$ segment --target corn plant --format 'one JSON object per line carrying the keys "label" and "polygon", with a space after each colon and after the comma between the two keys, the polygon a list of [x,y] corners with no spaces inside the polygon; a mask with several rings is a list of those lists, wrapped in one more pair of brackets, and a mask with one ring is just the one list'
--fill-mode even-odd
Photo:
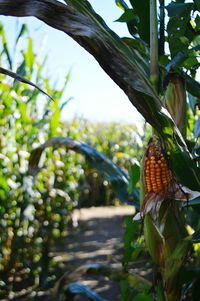
{"label": "corn plant", "polygon": [[[49,250],[53,240],[48,237],[61,238],[66,235],[67,224],[70,220],[70,213],[75,205],[78,193],[72,188],[63,191],[63,185],[57,186],[54,179],[60,177],[62,183],[64,173],[56,174],[55,167],[51,165],[52,157],[49,153],[46,165],[47,169],[33,187],[28,171],[28,160],[30,149],[33,143],[38,143],[59,131],[60,121],[60,107],[56,95],[61,97],[67,82],[61,90],[52,89],[47,78],[43,78],[42,73],[44,65],[44,58],[39,61],[35,57],[32,39],[29,35],[26,25],[22,24],[18,29],[16,43],[16,57],[10,53],[3,24],[0,24],[0,36],[3,42],[3,48],[0,56],[1,64],[8,68],[13,67],[17,72],[17,77],[15,72],[3,68],[1,76],[0,91],[1,95],[0,152],[1,177],[0,186],[0,212],[1,218],[0,237],[0,249],[1,297],[12,295],[13,291],[18,291],[27,286],[46,286],[50,266],[54,264],[49,256]],[[39,108],[37,104],[39,93],[38,88],[42,84],[46,90],[51,88],[51,93],[54,97],[54,102],[45,96],[44,101],[44,116],[40,116]],[[69,187],[73,185],[74,175],[80,173],[80,169],[76,169],[68,182]],[[61,154],[57,153],[56,165],[60,163]],[[19,39],[26,38],[27,42],[20,45]],[[72,168],[74,163],[67,162],[65,167]],[[15,81],[8,79],[5,75],[13,77]],[[62,203],[62,210],[59,209],[58,203]],[[16,278],[21,279],[16,285]],[[37,89],[31,90],[30,85]],[[34,77],[35,85],[31,83]],[[8,61],[10,66],[5,66]],[[24,80],[24,76],[29,79]],[[24,83],[19,84],[19,80]],[[53,198],[55,202],[51,202]]]}
{"label": "corn plant", "polygon": [[[144,226],[144,235],[147,248],[156,267],[153,289],[156,300],[197,300],[199,296],[197,290],[199,282],[199,273],[197,267],[199,261],[198,252],[192,242],[199,243],[199,234],[198,230],[191,236],[187,225],[190,215],[190,221],[195,214],[190,208],[187,215],[180,200],[184,200],[188,207],[196,204],[198,211],[199,198],[193,201],[189,201],[200,189],[199,150],[199,118],[198,114],[200,85],[195,79],[196,72],[199,66],[198,56],[199,52],[199,1],[195,0],[190,2],[178,1],[167,3],[163,0],[160,0],[159,17],[157,10],[157,2],[152,0],[130,1],[131,7],[123,0],[116,1],[117,5],[123,10],[123,14],[119,21],[127,23],[132,38],[121,39],[112,31],[108,27],[100,16],[93,9],[87,0],[65,0],[65,4],[54,0],[35,0],[33,9],[31,0],[22,1],[0,0],[0,13],[4,15],[19,16],[33,16],[53,27],[66,33],[95,57],[104,70],[126,94],[131,102],[153,128],[153,136],[148,144],[141,167],[141,219]],[[147,294],[145,290],[138,298],[142,299]],[[165,44],[167,40],[169,51],[165,52]],[[166,9],[169,19],[165,18]],[[191,110],[196,114],[192,117]],[[167,38],[165,32],[165,27],[167,31]]]}

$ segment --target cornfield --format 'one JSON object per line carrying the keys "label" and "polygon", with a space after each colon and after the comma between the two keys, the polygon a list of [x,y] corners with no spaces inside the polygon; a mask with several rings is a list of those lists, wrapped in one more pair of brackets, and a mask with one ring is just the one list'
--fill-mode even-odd
{"label": "cornfield", "polygon": [[[125,93],[130,101],[143,116],[151,128],[142,139],[146,141],[146,150],[142,151],[133,138],[129,150],[123,144],[115,148],[118,141],[112,141],[112,134],[108,134],[108,143],[105,148],[94,142],[94,135],[85,142],[80,141],[84,135],[77,140],[77,128],[71,125],[69,131],[63,136],[64,125],[60,122],[61,107],[59,101],[63,94],[66,83],[61,90],[52,89],[48,79],[42,78],[41,72],[44,62],[37,63],[29,59],[34,57],[31,47],[31,37],[28,37],[28,48],[19,67],[13,73],[12,65],[2,25],[1,34],[3,49],[2,56],[6,56],[9,65],[1,68],[1,98],[3,111],[1,124],[2,128],[1,151],[2,166],[1,195],[2,200],[1,213],[2,220],[1,243],[2,297],[9,293],[9,298],[13,297],[15,279],[20,275],[36,290],[36,299],[42,293],[52,300],[62,299],[64,295],[49,293],[45,288],[52,287],[56,277],[51,278],[50,270],[53,265],[50,255],[50,250],[56,239],[65,235],[70,218],[70,213],[78,203],[80,187],[85,180],[82,175],[90,170],[99,172],[101,183],[109,183],[111,190],[106,190],[108,203],[116,198],[126,202],[132,202],[138,212],[134,219],[127,219],[124,241],[124,255],[121,272],[97,267],[91,267],[93,272],[103,274],[121,283],[121,300],[159,300],[163,301],[200,300],[199,246],[200,240],[199,230],[200,174],[199,158],[200,150],[199,138],[200,130],[200,85],[197,79],[199,65],[200,7],[199,0],[190,1],[138,0],[118,0],[114,2],[122,11],[122,16],[116,21],[125,23],[130,33],[130,38],[121,38],[107,26],[102,18],[93,9],[88,0],[66,0],[62,2],[54,0],[36,0],[33,7],[31,0],[0,0],[0,14],[7,16],[27,17],[33,16],[68,35],[95,58],[102,68]],[[45,102],[43,116],[38,118],[37,97],[41,91],[51,98]],[[126,135],[124,128],[120,139],[128,141],[135,128],[131,128]],[[135,273],[134,268],[139,267],[143,271],[150,269],[148,277]],[[5,79],[4,74],[15,78],[12,86]],[[70,285],[64,292],[65,299],[69,298]],[[99,296],[89,294],[93,300],[102,300]],[[34,90],[27,89],[27,84],[32,85]],[[32,78],[34,66],[36,77]],[[74,294],[79,290],[75,285]],[[30,252],[25,252],[31,244]]]}

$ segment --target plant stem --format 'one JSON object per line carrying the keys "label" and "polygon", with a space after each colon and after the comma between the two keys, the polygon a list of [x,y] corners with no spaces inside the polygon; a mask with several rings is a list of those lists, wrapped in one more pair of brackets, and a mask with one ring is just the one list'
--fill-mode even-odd
{"label": "plant stem", "polygon": [[165,12],[164,8],[165,4],[165,0],[159,0],[160,8],[160,19],[159,36],[159,55],[164,55],[165,51],[164,52],[165,38]]}
{"label": "plant stem", "polygon": [[150,0],[150,79],[153,86],[156,91],[158,92],[159,70],[158,67],[158,29],[157,10],[157,1],[155,0]]}

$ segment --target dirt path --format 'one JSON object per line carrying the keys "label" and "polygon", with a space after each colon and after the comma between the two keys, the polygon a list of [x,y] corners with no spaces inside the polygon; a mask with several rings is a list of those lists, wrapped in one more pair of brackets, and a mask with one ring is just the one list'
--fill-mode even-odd
{"label": "dirt path", "polygon": [[[124,233],[123,217],[125,216],[134,214],[134,208],[129,206],[122,207],[94,207],[87,209],[76,210],[74,214],[74,223],[78,222],[79,226],[73,230],[67,238],[64,252],[57,252],[58,260],[61,258],[63,263],[68,271],[73,271],[80,266],[88,264],[99,264],[119,266],[121,265],[121,260],[123,252],[123,231]],[[120,300],[120,292],[118,284],[108,280],[103,277],[90,277],[80,281],[100,294],[104,299],[111,301],[116,301]],[[75,300],[87,300],[82,297]]]}

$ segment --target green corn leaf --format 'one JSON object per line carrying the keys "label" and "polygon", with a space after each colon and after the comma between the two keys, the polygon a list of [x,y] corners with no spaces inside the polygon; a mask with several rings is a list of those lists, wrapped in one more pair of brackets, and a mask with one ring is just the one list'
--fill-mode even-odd
{"label": "green corn leaf", "polygon": [[179,209],[179,201],[173,201],[173,207],[171,204],[169,207],[169,202],[163,202],[160,209],[159,216],[160,220],[159,222],[159,226],[162,230],[162,234],[165,238],[164,255],[166,260],[172,253],[176,247],[179,243],[181,241],[188,235],[186,230],[184,226],[185,223],[182,212]]}
{"label": "green corn leaf", "polygon": [[26,65],[28,68],[30,74],[34,73],[33,72],[33,66],[35,58],[35,56],[33,50],[32,39],[30,36],[28,39],[28,45],[27,49],[24,53],[24,54]]}
{"label": "green corn leaf", "polygon": [[[195,190],[199,191],[200,190],[199,181],[200,174],[200,170],[197,166],[195,161],[189,159],[186,153],[181,153],[179,149],[177,148],[170,157],[171,163],[176,174],[177,178],[178,181],[184,185],[195,191]],[[185,165],[185,174],[182,173]],[[185,175],[187,175],[187,179],[185,179]]]}
{"label": "green corn leaf", "polygon": [[9,68],[12,69],[12,60],[8,47],[6,37],[2,23],[0,21],[0,34],[2,41],[3,47],[3,51],[5,54],[7,58],[9,64]]}
{"label": "green corn leaf", "polygon": [[128,187],[129,194],[132,194],[134,189],[135,189],[136,184],[139,182],[140,178],[140,166],[138,162],[134,162],[136,163],[132,166],[131,165],[131,169],[129,173],[130,180],[129,183],[129,189]]}
{"label": "green corn leaf", "polygon": [[17,36],[15,44],[17,45],[17,44],[19,40],[24,34],[28,32],[28,28],[26,24],[22,24],[21,28],[20,29],[19,34]]}
{"label": "green corn leaf", "polygon": [[122,16],[115,21],[118,22],[123,22],[127,23],[127,26],[129,31],[131,35],[135,36],[138,32],[138,28],[139,18],[135,13],[133,9],[126,9],[124,13],[121,15]]}
{"label": "green corn leaf", "polygon": [[[177,277],[176,276],[183,264],[191,246],[190,240],[189,239],[185,239],[181,241],[180,241],[176,248],[175,249],[172,254],[167,257],[165,263],[165,279],[173,279],[173,277]],[[173,283],[174,287],[176,284],[177,283]]]}
{"label": "green corn leaf", "polygon": [[57,97],[55,101],[54,99],[54,102],[52,102],[51,108],[53,112],[51,116],[49,130],[49,137],[52,137],[57,135],[58,128],[60,123],[60,115],[59,100]]}
{"label": "green corn leaf", "polygon": [[45,56],[43,60],[40,64],[37,62],[37,70],[36,79],[36,83],[38,83],[42,76],[41,77],[41,73],[45,65],[47,60],[47,56]]}
{"label": "green corn leaf", "polygon": [[147,247],[149,252],[155,263],[156,263],[162,266],[163,262],[164,248],[164,242],[165,244],[164,238],[157,227],[152,220],[149,214],[146,214],[144,220],[144,235]]}
{"label": "green corn leaf", "polygon": [[7,75],[13,78],[18,81],[22,82],[31,86],[32,86],[37,89],[41,92],[47,96],[51,99],[53,98],[43,90],[37,85],[26,79],[20,75],[16,73],[1,67],[0,68],[0,73],[1,73],[5,75]]}
{"label": "green corn leaf", "polygon": [[24,124],[25,124],[29,122],[29,118],[27,112],[27,107],[26,103],[23,102],[19,100],[15,100],[17,101],[17,103],[21,117],[20,119],[23,125]]}
{"label": "green corn leaf", "polygon": [[73,100],[73,97],[70,97],[70,98],[63,102],[60,106],[60,111],[62,111],[68,103],[72,100]]}
{"label": "green corn leaf", "polygon": [[149,13],[150,9],[150,0],[130,0],[132,6],[136,15],[139,17],[138,32],[140,36],[141,39],[145,41],[149,46],[150,42],[150,17]]}
{"label": "green corn leaf", "polygon": [[126,23],[131,21],[133,20],[135,16],[134,11],[133,9],[128,9],[121,15],[122,16],[115,21],[120,22],[126,22]]}
{"label": "green corn leaf", "polygon": [[127,266],[130,261],[131,263],[133,253],[136,247],[134,245],[134,239],[137,235],[138,231],[138,226],[139,226],[138,222],[134,221],[133,222],[133,218],[128,216],[124,219],[126,227],[125,226],[124,241],[124,250],[123,259],[123,263],[125,267]]}
{"label": "green corn leaf", "polygon": [[102,154],[100,153],[94,148],[85,143],[79,142],[67,137],[55,137],[48,140],[42,145],[36,149],[32,151],[29,161],[29,172],[36,175],[39,170],[38,166],[40,159],[42,153],[46,148],[51,147],[55,149],[62,147],[72,150],[85,156],[88,163],[91,167],[96,169],[101,175],[111,183],[119,198],[124,201],[128,201],[128,195],[127,191],[128,187],[128,176],[116,165],[112,161]]}
{"label": "green corn leaf", "polygon": [[16,71],[16,74],[20,76],[25,77],[27,73],[26,70],[26,64],[24,60],[23,60],[21,64],[19,66]]}

